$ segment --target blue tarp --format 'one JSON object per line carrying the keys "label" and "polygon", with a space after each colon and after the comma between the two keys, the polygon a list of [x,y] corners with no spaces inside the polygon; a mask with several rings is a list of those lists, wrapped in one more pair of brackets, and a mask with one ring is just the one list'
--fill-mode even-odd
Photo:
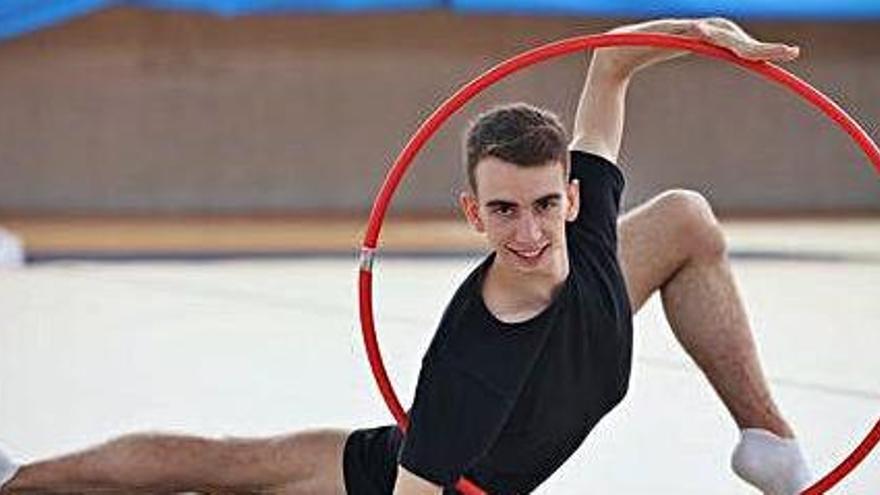
{"label": "blue tarp", "polygon": [[438,9],[445,6],[444,0],[0,0],[0,40],[5,39],[60,23],[76,17],[114,6],[129,6],[211,13],[216,15],[227,16],[258,14],[309,12],[350,12],[415,10]]}
{"label": "blue tarp", "polygon": [[464,13],[503,13],[651,17],[666,15],[686,16],[723,15],[742,18],[749,17],[784,19],[880,19],[880,0],[594,0],[0,0],[0,40],[39,29],[108,7],[121,5],[204,12],[226,16],[255,14],[310,12],[350,12],[436,9],[445,8]]}
{"label": "blue tarp", "polygon": [[700,16],[719,15],[742,18],[805,19],[821,20],[828,19],[880,19],[880,0],[657,0],[653,1],[641,0],[451,0],[450,4],[454,9],[468,12],[550,14],[570,14],[633,17],[682,16]]}
{"label": "blue tarp", "polygon": [[95,11],[116,3],[114,0],[66,0],[62,1],[44,0],[0,0],[0,40],[53,25],[71,18]]}
{"label": "blue tarp", "polygon": [[435,8],[441,8],[445,5],[443,0],[117,0],[117,4],[173,10],[182,10],[206,12],[223,16],[233,16],[251,14],[291,13],[302,12],[346,12],[420,10]]}

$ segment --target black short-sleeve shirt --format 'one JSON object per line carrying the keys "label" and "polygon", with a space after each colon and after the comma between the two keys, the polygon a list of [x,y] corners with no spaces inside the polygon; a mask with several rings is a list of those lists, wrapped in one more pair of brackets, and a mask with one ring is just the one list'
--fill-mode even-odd
{"label": "black short-sleeve shirt", "polygon": [[627,391],[631,364],[632,325],[630,304],[617,258],[616,222],[625,181],[617,166],[596,155],[575,151],[571,152],[571,176],[580,182],[581,208],[577,219],[565,227],[570,266],[569,276],[549,306],[538,315],[524,322],[506,323],[496,319],[486,307],[481,294],[482,279],[494,259],[494,253],[481,263],[462,284],[449,304],[423,361],[410,418],[410,425],[399,454],[399,463],[410,471],[441,486],[450,487],[464,474],[495,495],[531,492],[573,454],[599,420],[621,400]]}

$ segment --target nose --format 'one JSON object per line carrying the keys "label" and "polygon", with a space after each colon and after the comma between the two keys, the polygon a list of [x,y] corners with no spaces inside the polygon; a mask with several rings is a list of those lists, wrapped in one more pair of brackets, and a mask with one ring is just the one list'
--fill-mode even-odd
{"label": "nose", "polygon": [[529,246],[537,242],[541,236],[541,231],[539,221],[532,212],[525,212],[519,219],[516,227],[515,240],[518,244],[527,245]]}

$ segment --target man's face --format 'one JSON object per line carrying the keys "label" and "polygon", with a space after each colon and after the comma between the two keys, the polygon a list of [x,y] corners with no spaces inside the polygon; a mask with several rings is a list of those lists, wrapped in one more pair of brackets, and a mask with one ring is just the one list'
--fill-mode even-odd
{"label": "man's face", "polygon": [[543,166],[521,167],[489,156],[478,163],[475,172],[476,192],[461,193],[460,203],[469,222],[478,232],[485,233],[491,248],[496,251],[496,262],[520,272],[539,274],[553,273],[560,261],[566,260],[565,223],[577,217],[579,202],[577,181],[566,183],[564,165],[557,161]]}

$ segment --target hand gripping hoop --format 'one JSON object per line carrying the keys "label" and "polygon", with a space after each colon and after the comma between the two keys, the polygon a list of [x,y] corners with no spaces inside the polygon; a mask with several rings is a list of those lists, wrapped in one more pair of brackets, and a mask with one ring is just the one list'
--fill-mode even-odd
{"label": "hand gripping hoop", "polygon": [[[359,273],[359,302],[361,325],[369,363],[383,398],[401,429],[407,431],[408,418],[398,399],[385,370],[375,332],[372,302],[372,268],[382,224],[393,195],[408,168],[419,151],[448,118],[483,90],[513,73],[548,59],[587,49],[616,46],[651,46],[684,50],[727,61],[763,76],[784,86],[820,110],[850,136],[863,151],[880,174],[880,149],[862,128],[833,101],[797,77],[771,63],[749,61],[738,57],[731,52],[702,41],[672,35],[637,33],[603,34],[574,37],[547,44],[522,53],[502,62],[462,87],[433,112],[410,139],[387,174],[373,205],[361,250],[361,263]],[[849,456],[828,474],[804,491],[802,495],[817,495],[827,491],[859,464],[880,440],[880,418],[867,435]],[[481,488],[463,476],[456,484],[456,488],[466,495],[487,494]]]}

